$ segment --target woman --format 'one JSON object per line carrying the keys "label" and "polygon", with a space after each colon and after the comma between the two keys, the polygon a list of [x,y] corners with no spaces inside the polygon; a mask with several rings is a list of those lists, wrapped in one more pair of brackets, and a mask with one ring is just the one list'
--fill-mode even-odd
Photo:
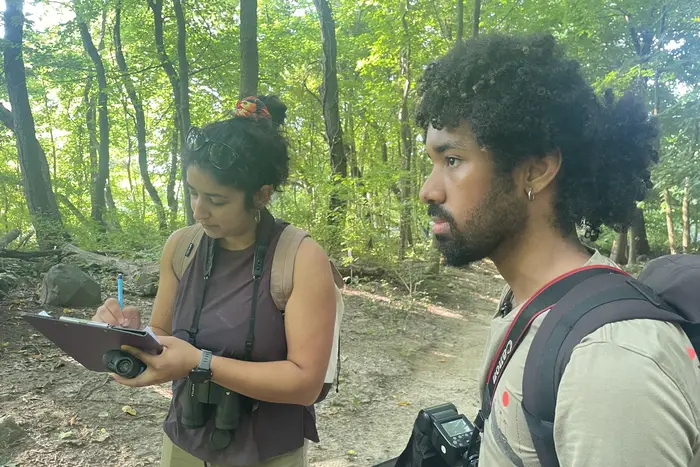
{"label": "woman", "polygon": [[[306,466],[306,440],[318,442],[313,405],[322,390],[334,336],[335,312],[335,288],[329,260],[322,248],[308,236],[300,243],[293,266],[293,288],[283,314],[276,306],[270,292],[270,271],[277,240],[285,225],[276,221],[266,208],[272,193],[286,181],[289,161],[286,141],[278,129],[284,122],[286,106],[274,96],[240,100],[232,118],[189,130],[184,160],[194,216],[205,232],[182,276],[176,274],[179,246],[191,233],[192,227],[173,232],[162,250],[158,291],[149,324],[165,348],[157,357],[131,348],[127,350],[148,365],[145,371],[133,379],[112,376],[121,384],[140,387],[172,381],[173,397],[165,423],[161,467],[220,466],[242,466],[289,467]],[[93,320],[139,328],[139,312],[133,307],[121,307],[112,297],[97,310]],[[184,256],[193,252],[191,243]]]}

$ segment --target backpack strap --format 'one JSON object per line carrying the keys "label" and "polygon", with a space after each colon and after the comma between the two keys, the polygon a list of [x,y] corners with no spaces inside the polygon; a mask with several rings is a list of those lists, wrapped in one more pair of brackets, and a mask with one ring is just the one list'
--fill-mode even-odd
{"label": "backpack strap", "polygon": [[580,283],[558,302],[545,317],[533,340],[526,359],[523,380],[523,411],[542,467],[559,467],[554,442],[554,420],[559,383],[575,346],[587,335],[606,324],[631,319],[654,319],[684,324],[688,322],[657,297],[650,288],[625,273],[590,278]]}
{"label": "backpack strap", "polygon": [[271,282],[270,289],[272,297],[278,309],[284,311],[289,298],[293,289],[293,277],[296,254],[301,243],[309,234],[305,231],[288,223],[280,235],[274,254],[271,271]]}
{"label": "backpack strap", "polygon": [[[566,295],[576,286],[587,279],[601,275],[606,276],[620,270],[607,267],[594,267],[588,266],[573,271],[557,278],[544,286],[527,301],[523,305],[511,324],[494,357],[487,376],[482,397],[482,405],[475,421],[476,431],[483,431],[484,423],[490,414],[494,394],[501,377],[520,343],[534,321],[540,314],[552,309],[559,300]],[[509,308],[505,306],[501,308]]]}
{"label": "backpack strap", "polygon": [[182,278],[184,272],[194,257],[197,249],[201,241],[204,231],[203,227],[198,223],[184,228],[176,244],[171,263],[173,271],[178,281]]}

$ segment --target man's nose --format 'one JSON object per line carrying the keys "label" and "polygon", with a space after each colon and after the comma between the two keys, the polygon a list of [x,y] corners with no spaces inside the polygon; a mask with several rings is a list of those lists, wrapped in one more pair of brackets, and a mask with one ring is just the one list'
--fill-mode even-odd
{"label": "man's nose", "polygon": [[433,170],[424,183],[420,191],[419,197],[422,202],[428,204],[432,203],[440,205],[445,203],[445,193],[444,188],[441,182],[441,178]]}

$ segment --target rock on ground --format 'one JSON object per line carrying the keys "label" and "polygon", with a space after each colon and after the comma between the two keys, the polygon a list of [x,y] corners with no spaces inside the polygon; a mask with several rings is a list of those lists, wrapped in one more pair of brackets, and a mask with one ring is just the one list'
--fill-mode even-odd
{"label": "rock on ground", "polygon": [[81,307],[96,306],[102,304],[101,292],[101,288],[98,282],[75,266],[64,264],[57,264],[48,271],[43,281],[40,293],[40,300],[43,305],[61,306],[68,307]]}

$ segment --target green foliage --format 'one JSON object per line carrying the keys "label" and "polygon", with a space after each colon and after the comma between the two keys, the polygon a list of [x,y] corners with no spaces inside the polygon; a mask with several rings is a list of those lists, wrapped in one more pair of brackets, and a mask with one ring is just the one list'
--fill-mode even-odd
{"label": "green foliage", "polygon": [[[401,203],[410,203],[412,243],[408,257],[425,258],[430,248],[426,211],[416,197],[429,170],[417,129],[412,127],[413,147],[410,170],[405,170],[398,115],[406,76],[401,72],[400,57],[408,55],[410,66],[409,112],[413,112],[415,82],[428,62],[445,52],[455,40],[456,1],[436,0],[431,2],[372,0],[330,2],[336,24],[341,116],[350,176],[340,182],[346,209],[340,245],[330,245],[329,200],[333,183],[320,99],[322,76],[320,28],[312,0],[258,0],[258,31],[260,66],[259,93],[277,93],[288,106],[287,134],[291,145],[292,168],[289,185],[273,200],[272,211],[307,230],[343,262],[369,256],[385,262],[398,260]],[[25,59],[28,69],[28,86],[39,140],[46,153],[54,186],[67,229],[77,243],[89,249],[158,251],[168,233],[158,231],[158,218],[139,175],[133,109],[127,98],[114,55],[113,31],[115,1],[84,0],[62,3],[40,0],[34,9],[24,8],[31,21],[42,8],[44,17],[62,18],[44,27],[30,23],[25,29]],[[667,250],[665,207],[658,192],[670,187],[674,202],[672,218],[678,240],[681,235],[681,205],[686,176],[691,184],[691,221],[699,221],[700,170],[697,135],[700,59],[700,5],[686,0],[628,0],[612,3],[602,0],[567,1],[537,0],[526,2],[500,0],[482,3],[481,30],[513,32],[552,31],[581,62],[583,71],[600,93],[609,86],[619,93],[630,90],[644,93],[652,110],[657,102],[663,133],[660,149],[663,161],[652,173],[658,189],[644,205],[648,237],[654,251]],[[229,0],[185,1],[192,125],[201,125],[224,116],[237,102],[239,77],[239,3]],[[175,111],[171,85],[160,64],[154,41],[153,16],[146,1],[123,0],[121,26],[123,50],[136,89],[145,104],[149,174],[165,206],[167,184],[174,181],[179,205],[173,229],[185,224],[179,166],[171,182],[171,158]],[[87,23],[106,68],[109,89],[110,145],[110,185],[116,208],[111,229],[104,234],[89,220],[93,171],[86,115],[91,101],[97,100],[97,83],[93,66],[84,50],[76,24],[76,14]],[[4,129],[0,133],[0,229],[29,229],[31,224],[22,191],[13,133]],[[167,52],[177,69],[177,34],[172,2],[164,2],[164,33]],[[633,43],[647,30],[653,39],[647,55],[638,54]],[[401,200],[399,182],[404,175],[411,179],[410,200]],[[605,231],[598,244],[609,249],[615,234]],[[471,11],[465,7],[465,34],[470,33]],[[665,7],[664,31],[658,30]],[[0,90],[0,97],[6,101],[6,89]]]}

